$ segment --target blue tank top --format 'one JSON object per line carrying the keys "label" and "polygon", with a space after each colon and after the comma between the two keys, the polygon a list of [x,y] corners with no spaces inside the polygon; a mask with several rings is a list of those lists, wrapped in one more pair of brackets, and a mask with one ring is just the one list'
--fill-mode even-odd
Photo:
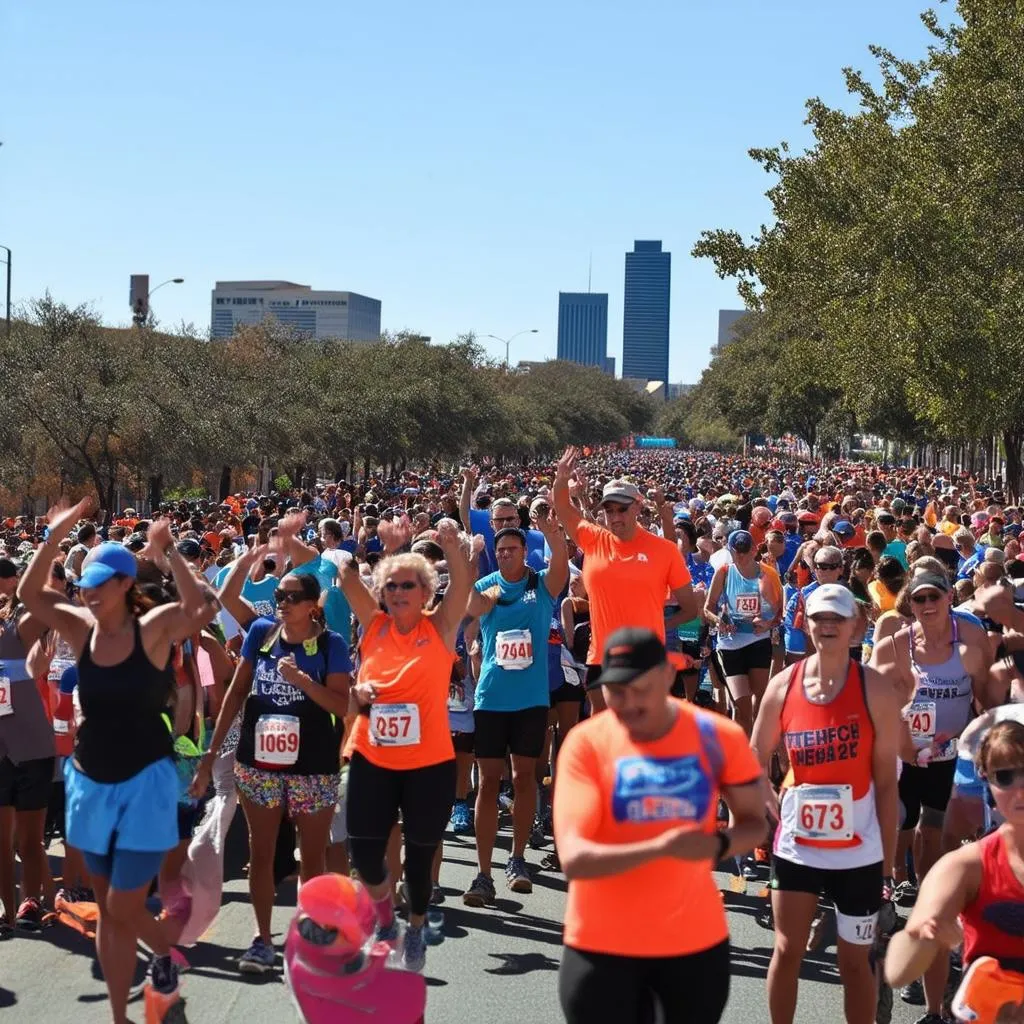
{"label": "blue tank top", "polygon": [[768,601],[763,600],[760,590],[761,573],[759,568],[756,576],[748,579],[731,562],[728,566],[722,603],[735,627],[735,633],[719,636],[719,647],[724,650],[735,650],[769,637],[768,633],[754,633],[754,618],[770,619],[774,617],[775,611]]}

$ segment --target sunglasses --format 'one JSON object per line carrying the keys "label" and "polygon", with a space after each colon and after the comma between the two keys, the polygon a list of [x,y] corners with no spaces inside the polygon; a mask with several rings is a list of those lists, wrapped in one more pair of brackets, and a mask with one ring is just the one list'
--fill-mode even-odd
{"label": "sunglasses", "polygon": [[298,604],[306,600],[310,600],[303,591],[283,589],[277,588],[274,592],[274,598],[277,604]]}
{"label": "sunglasses", "polygon": [[498,517],[494,517],[492,521],[495,525],[499,526],[503,524],[519,524],[520,520],[519,515],[510,515],[512,516]]}
{"label": "sunglasses", "polygon": [[990,786],[1001,790],[1013,788],[1015,786],[1024,786],[1024,768],[997,769],[989,772],[986,777]]}
{"label": "sunglasses", "polygon": [[601,505],[606,512],[613,512],[624,513],[632,507],[632,503],[606,502]]}
{"label": "sunglasses", "polygon": [[929,591],[927,592],[914,594],[911,598],[912,603],[922,605],[929,603],[937,603],[942,600],[943,595],[936,591]]}
{"label": "sunglasses", "polygon": [[842,568],[842,563],[833,563],[815,563],[813,567],[817,570],[837,570]]}
{"label": "sunglasses", "polygon": [[410,591],[419,587],[419,583],[412,581],[401,581],[403,582],[387,581],[384,588],[386,592],[391,593],[398,591]]}

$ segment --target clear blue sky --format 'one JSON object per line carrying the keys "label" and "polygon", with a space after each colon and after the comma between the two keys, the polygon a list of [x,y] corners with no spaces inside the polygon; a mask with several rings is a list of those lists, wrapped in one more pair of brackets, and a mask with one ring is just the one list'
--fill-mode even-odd
{"label": "clear blue sky", "polygon": [[152,299],[160,321],[209,327],[211,289],[216,279],[284,278],[314,286],[359,291],[382,299],[384,328],[412,328],[443,342],[467,330],[507,336],[526,327],[540,330],[513,343],[512,360],[555,355],[558,291],[586,290],[588,261],[593,261],[593,290],[609,292],[609,353],[621,361],[623,257],[635,239],[660,238],[673,255],[671,376],[674,381],[697,381],[717,331],[717,310],[739,305],[734,287],[688,253],[702,228],[733,227],[750,234],[767,218],[766,178],[746,154],[750,146],[807,142],[802,103],[811,95],[845,104],[841,66],[873,67],[866,45],[877,42],[904,56],[922,56],[928,37],[918,18],[924,0],[731,0],[522,0],[518,3],[312,0],[145,3],[57,1],[5,5],[1,27],[0,242],[14,249],[14,304],[48,290],[67,303],[90,302],[109,324],[128,323],[128,275],[149,272],[152,283],[183,275]]}

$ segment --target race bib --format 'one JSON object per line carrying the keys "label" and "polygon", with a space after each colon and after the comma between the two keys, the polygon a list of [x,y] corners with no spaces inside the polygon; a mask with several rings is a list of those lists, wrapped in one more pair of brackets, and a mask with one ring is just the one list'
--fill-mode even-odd
{"label": "race bib", "polygon": [[0,717],[8,716],[13,714],[12,690],[10,678],[0,675]]}
{"label": "race bib", "polygon": [[282,715],[262,715],[257,722],[255,730],[255,761],[259,767],[280,768],[293,766],[297,761],[300,742],[300,722],[297,717]]}
{"label": "race bib", "polygon": [[448,708],[449,712],[467,712],[471,710],[466,695],[464,683],[460,681],[456,682],[452,681],[449,685]]}
{"label": "race bib", "polygon": [[742,594],[737,596],[735,600],[736,612],[740,616],[753,618],[759,616],[761,600],[759,594]]}
{"label": "race bib", "polygon": [[418,704],[408,704],[390,704],[372,705],[370,709],[370,737],[372,745],[394,747],[420,744],[420,718]]}
{"label": "race bib", "polygon": [[527,630],[508,630],[497,633],[495,651],[496,664],[503,669],[512,670],[523,670],[529,668],[533,662],[533,645],[531,632]]}
{"label": "race bib", "polygon": [[68,735],[70,731],[70,722],[65,719],[60,719],[55,717],[53,720],[53,730],[55,735]]}
{"label": "race bib", "polygon": [[936,730],[936,703],[932,701],[913,702],[906,713],[906,717],[912,737],[915,741],[929,743],[934,738]]}
{"label": "race bib", "polygon": [[59,683],[65,670],[75,664],[73,660],[58,658],[53,658],[48,675],[48,681],[51,682]]}
{"label": "race bib", "polygon": [[797,839],[813,840],[823,842],[838,842],[849,841],[854,837],[853,820],[853,801],[852,786],[848,784],[826,785],[814,785],[804,784],[795,788],[796,806],[796,821],[794,832]]}

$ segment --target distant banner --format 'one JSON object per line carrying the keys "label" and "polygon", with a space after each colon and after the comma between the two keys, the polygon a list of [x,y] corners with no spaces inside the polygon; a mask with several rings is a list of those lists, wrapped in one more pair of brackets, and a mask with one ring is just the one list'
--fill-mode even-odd
{"label": "distant banner", "polygon": [[674,438],[653,437],[644,437],[642,436],[635,439],[635,447],[640,449],[665,448],[676,448],[676,441]]}

